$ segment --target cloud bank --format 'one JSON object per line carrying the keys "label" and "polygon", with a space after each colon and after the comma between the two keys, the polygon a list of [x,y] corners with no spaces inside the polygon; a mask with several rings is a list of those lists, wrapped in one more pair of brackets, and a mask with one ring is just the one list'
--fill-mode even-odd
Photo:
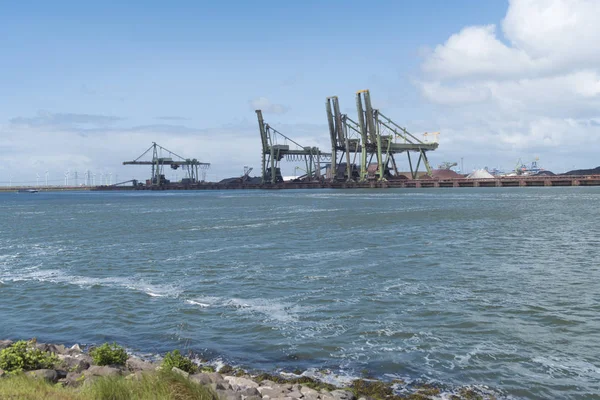
{"label": "cloud bank", "polygon": [[[600,2],[593,0],[510,0],[507,12],[499,27],[495,25],[469,26],[452,35],[443,43],[428,52],[421,66],[421,74],[416,84],[425,99],[439,108],[444,116],[437,119],[443,129],[447,148],[464,154],[468,148],[497,153],[499,158],[545,156],[544,162],[556,168],[570,168],[575,161],[585,161],[581,167],[592,167],[600,163],[592,159],[591,147],[599,145],[600,97],[600,55],[595,44],[600,41],[600,25],[596,20],[600,12]],[[581,154],[590,156],[581,160]]]}

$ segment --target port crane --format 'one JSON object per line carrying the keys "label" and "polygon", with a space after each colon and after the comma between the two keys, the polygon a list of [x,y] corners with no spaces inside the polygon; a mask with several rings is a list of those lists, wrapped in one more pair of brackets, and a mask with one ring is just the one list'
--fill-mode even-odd
{"label": "port crane", "polygon": [[[321,176],[321,162],[329,161],[331,154],[327,153],[322,153],[318,147],[303,146],[277,130],[264,121],[261,110],[256,110],[262,145],[262,183],[269,183],[274,184],[279,182],[283,182],[283,178],[280,167],[280,161],[284,158],[288,161],[305,161],[307,174],[305,180],[320,180]],[[283,141],[283,144],[279,144],[278,141]],[[293,148],[290,148],[290,142]]]}
{"label": "port crane", "polygon": [[[372,107],[369,90],[361,90],[356,93],[356,104],[363,145],[361,169],[360,176],[363,181],[373,177],[371,171],[367,171],[367,166],[371,164],[372,159],[376,157],[376,173],[374,177],[380,181],[386,181],[386,176],[390,176],[390,162],[397,176],[398,173],[395,158],[395,154],[406,153],[408,159],[412,180],[417,178],[419,166],[423,162],[428,174],[431,175],[431,168],[426,153],[437,149],[439,143],[425,143],[409,132],[406,128],[402,127],[376,109]],[[416,152],[419,156],[414,169],[411,154]],[[401,139],[402,143],[397,143],[396,139]],[[369,164],[367,164],[367,157],[370,157]]]}
{"label": "port crane", "polygon": [[[185,173],[185,178],[182,179],[181,183],[186,184],[195,184],[199,182],[204,181],[206,170],[210,167],[210,163],[201,162],[196,159],[191,159],[182,157],[171,151],[153,142],[151,146],[135,160],[123,162],[123,165],[151,165],[151,178],[146,184],[156,186],[161,186],[170,183],[165,177],[164,172],[165,165],[174,170],[181,168]],[[151,153],[153,157],[149,160],[143,160],[144,157]],[[202,179],[200,178],[199,173],[202,173]],[[163,156],[164,153],[168,156]]]}

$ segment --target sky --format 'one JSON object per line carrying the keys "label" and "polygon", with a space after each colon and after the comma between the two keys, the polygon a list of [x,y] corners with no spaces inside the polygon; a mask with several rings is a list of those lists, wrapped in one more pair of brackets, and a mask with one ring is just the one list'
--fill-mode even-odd
{"label": "sky", "polygon": [[[338,95],[343,112],[355,117],[355,91],[369,88],[374,107],[417,135],[438,130],[440,146],[428,155],[434,167],[446,161],[463,163],[465,171],[486,167],[512,170],[519,159],[526,164],[538,158],[541,166],[555,172],[598,166],[600,126],[600,23],[600,2],[596,0],[439,0],[399,1],[395,0],[215,1],[8,1],[0,0],[0,185],[43,183],[47,174],[50,183],[61,184],[68,169],[72,185],[77,170],[80,184],[86,171],[115,180],[148,179],[150,167],[121,165],[123,161],[134,160],[155,142],[177,154],[212,164],[206,178],[213,181],[243,174],[244,165],[260,170],[260,138],[254,110],[261,107],[266,122],[301,144],[330,149],[324,102],[327,96]],[[284,176],[293,174],[293,164],[282,161]]]}

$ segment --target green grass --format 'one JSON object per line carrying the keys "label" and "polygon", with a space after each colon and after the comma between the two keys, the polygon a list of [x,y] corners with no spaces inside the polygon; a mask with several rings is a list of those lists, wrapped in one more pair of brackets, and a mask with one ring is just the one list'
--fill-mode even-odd
{"label": "green grass", "polygon": [[23,375],[18,375],[0,379],[0,399],[36,400],[40,399],[49,400],[151,400],[219,400],[211,389],[200,385],[174,373],[166,372],[144,374],[141,379],[126,379],[122,377],[97,378],[89,384],[77,389],[65,388],[42,381],[29,378]]}

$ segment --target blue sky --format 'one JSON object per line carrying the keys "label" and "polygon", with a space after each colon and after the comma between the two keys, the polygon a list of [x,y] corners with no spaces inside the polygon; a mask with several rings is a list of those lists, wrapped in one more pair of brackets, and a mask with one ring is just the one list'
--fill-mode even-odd
{"label": "blue sky", "polygon": [[[324,97],[338,94],[343,107],[352,115],[355,90],[370,88],[375,106],[416,132],[442,130],[439,160],[465,158],[473,169],[488,161],[497,166],[513,167],[517,156],[526,159],[545,152],[515,140],[509,147],[493,149],[493,157],[478,137],[470,150],[462,127],[489,113],[496,116],[493,107],[482,111],[479,104],[455,104],[431,95],[431,86],[453,100],[473,88],[472,76],[446,77],[433,62],[461,65],[445,59],[450,38],[469,27],[498,26],[492,48],[505,44],[511,51],[526,48],[514,34],[507,39],[500,27],[518,1],[433,0],[425,1],[310,1],[295,2],[275,1],[178,1],[174,2],[142,1],[119,2],[43,1],[4,2],[0,12],[1,88],[0,133],[5,137],[0,164],[0,183],[7,173],[29,181],[33,170],[43,170],[91,169],[144,177],[147,171],[133,171],[118,164],[125,159],[135,158],[154,140],[189,157],[196,157],[213,163],[213,179],[235,175],[246,163],[258,168],[259,144],[252,104],[266,105],[265,119],[291,136],[326,147]],[[485,121],[478,127],[469,127],[473,132],[498,129]],[[30,148],[14,139],[30,135]],[[531,135],[527,127],[510,135]],[[25,172],[16,165],[25,158]],[[477,56],[488,50],[474,47]],[[33,145],[37,144],[44,144],[44,152]],[[460,90],[448,96],[447,90]],[[524,120],[515,119],[515,127]]]}

